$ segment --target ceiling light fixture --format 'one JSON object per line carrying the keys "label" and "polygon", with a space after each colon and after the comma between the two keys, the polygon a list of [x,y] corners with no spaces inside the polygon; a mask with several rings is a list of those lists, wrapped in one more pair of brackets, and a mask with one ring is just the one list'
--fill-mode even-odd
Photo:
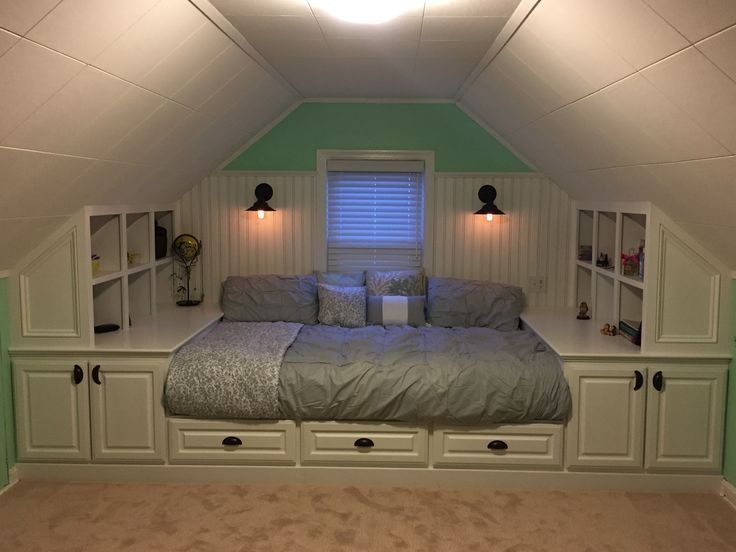
{"label": "ceiling light fixture", "polygon": [[423,6],[425,0],[309,0],[311,5],[324,10],[336,18],[346,21],[359,24],[377,24],[384,23],[412,10]]}

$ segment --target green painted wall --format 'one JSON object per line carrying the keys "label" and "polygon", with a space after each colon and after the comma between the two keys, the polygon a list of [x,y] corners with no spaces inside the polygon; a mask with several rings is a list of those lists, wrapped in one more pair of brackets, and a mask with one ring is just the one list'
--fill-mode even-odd
{"label": "green painted wall", "polygon": [[435,154],[435,170],[447,172],[532,172],[528,167],[454,104],[378,103],[303,103],[255,143],[226,166],[225,170],[266,170],[313,171],[316,167],[316,149],[378,149],[401,150],[433,150]]}
{"label": "green painted wall", "polygon": [[9,327],[10,321],[7,288],[7,279],[0,278],[0,488],[8,483],[8,468],[15,464],[15,446],[12,405],[11,370],[7,347],[9,342]]}
{"label": "green painted wall", "polygon": [[[729,377],[727,407],[724,470],[724,475],[727,480],[736,485],[736,358],[731,363],[729,371]],[[733,323],[732,328],[736,335],[736,280],[732,284],[734,303],[732,310]]]}

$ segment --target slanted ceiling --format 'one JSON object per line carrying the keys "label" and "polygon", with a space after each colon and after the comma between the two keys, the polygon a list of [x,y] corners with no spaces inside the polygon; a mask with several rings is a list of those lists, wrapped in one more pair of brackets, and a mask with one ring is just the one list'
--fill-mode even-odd
{"label": "slanted ceiling", "polygon": [[273,77],[187,0],[0,0],[0,270],[9,269],[20,256],[84,204],[157,203],[175,201],[250,137],[296,100],[296,93]]}
{"label": "slanted ceiling", "polygon": [[[736,2],[729,0],[522,0],[513,14],[514,0],[427,0],[422,13],[410,14],[398,28],[394,47],[341,49],[350,38],[305,0],[213,0],[222,13],[206,0],[23,0],[0,0],[0,270],[10,267],[19,256],[83,204],[174,201],[302,96],[362,98],[428,96],[423,81],[444,91],[577,200],[652,200],[731,267],[736,268],[736,199]],[[477,59],[479,45],[492,44],[473,71],[467,60]],[[393,59],[399,56],[407,63],[398,79]],[[453,71],[441,58],[466,61]],[[373,84],[354,88],[362,74]],[[454,93],[459,74],[470,75]],[[385,35],[377,33],[375,43],[386,45]],[[295,36],[308,25],[310,36]],[[433,72],[447,77],[433,80]],[[433,66],[424,73],[415,68]]]}

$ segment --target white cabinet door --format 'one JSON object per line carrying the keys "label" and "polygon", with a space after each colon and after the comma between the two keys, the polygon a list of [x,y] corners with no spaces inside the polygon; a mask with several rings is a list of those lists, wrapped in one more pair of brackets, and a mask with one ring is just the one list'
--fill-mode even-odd
{"label": "white cabinet door", "polygon": [[140,462],[161,463],[166,459],[165,416],[163,404],[163,379],[167,362],[101,359],[90,363],[90,393],[93,457],[95,462]]}
{"label": "white cabinet door", "polygon": [[25,359],[13,360],[18,456],[21,461],[90,461],[88,374],[86,362],[71,360]]}
{"label": "white cabinet door", "polygon": [[566,428],[566,459],[568,467],[618,467],[639,468],[643,467],[644,421],[646,394],[646,367],[632,363],[600,363],[592,364],[576,363],[565,366],[572,395],[573,411]]}
{"label": "white cabinet door", "polygon": [[646,468],[685,471],[692,470],[718,472],[721,466],[726,385],[726,366],[686,366],[673,366],[651,367],[649,381],[649,399],[647,419],[647,445]]}

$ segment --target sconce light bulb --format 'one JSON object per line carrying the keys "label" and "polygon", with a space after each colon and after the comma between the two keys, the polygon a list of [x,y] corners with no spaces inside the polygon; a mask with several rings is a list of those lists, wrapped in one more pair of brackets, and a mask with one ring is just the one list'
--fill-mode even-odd
{"label": "sconce light bulb", "polygon": [[486,219],[489,223],[490,222],[493,220],[493,214],[491,213],[487,213],[486,215]]}
{"label": "sconce light bulb", "polygon": [[258,210],[257,213],[258,218],[260,219],[264,219],[265,217],[265,212],[262,210]]}

